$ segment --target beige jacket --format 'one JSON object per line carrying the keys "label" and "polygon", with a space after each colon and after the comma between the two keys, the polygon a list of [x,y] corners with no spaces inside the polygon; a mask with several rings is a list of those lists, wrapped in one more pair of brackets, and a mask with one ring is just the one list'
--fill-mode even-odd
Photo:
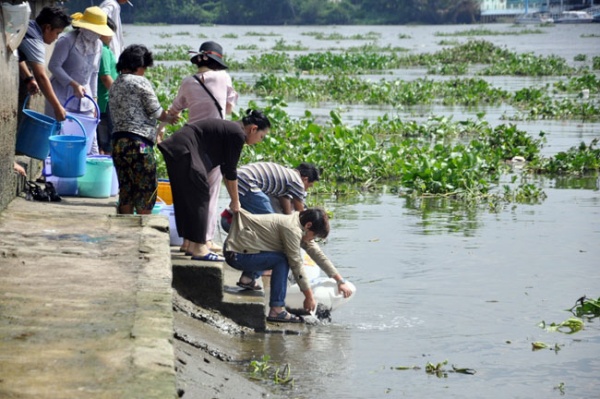
{"label": "beige jacket", "polygon": [[299,220],[299,212],[294,212],[290,215],[278,214],[268,214],[254,215],[243,209],[234,216],[227,240],[227,250],[245,254],[252,254],[262,252],[282,252],[286,254],[290,268],[301,290],[304,291],[310,288],[309,282],[305,277],[303,267],[303,258],[301,252],[301,248],[305,250],[310,257],[324,272],[330,278],[339,272],[314,241],[308,243],[302,242],[303,230]]}

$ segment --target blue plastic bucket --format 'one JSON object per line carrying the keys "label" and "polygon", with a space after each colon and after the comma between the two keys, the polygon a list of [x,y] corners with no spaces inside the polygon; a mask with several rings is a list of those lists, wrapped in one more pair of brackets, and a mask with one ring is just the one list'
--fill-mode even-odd
{"label": "blue plastic bucket", "polygon": [[91,156],[86,159],[86,174],[78,179],[78,194],[83,197],[102,198],[108,198],[111,194],[113,175],[113,162],[111,156]]}
{"label": "blue plastic bucket", "polygon": [[[84,129],[87,140],[86,149],[86,154],[90,154],[96,133],[97,126],[100,121],[100,111],[97,103],[93,99],[92,97],[86,94],[85,97],[92,101],[96,109],[96,113],[97,117],[93,117],[82,114],[67,111],[67,115],[70,115],[75,118],[80,122]],[[63,123],[61,135],[80,135],[80,128],[72,121],[67,120]],[[67,109],[67,104],[73,99],[77,97],[71,95],[65,102],[63,106]]]}
{"label": "blue plastic bucket", "polygon": [[46,159],[49,153],[49,142],[48,138],[56,133],[60,129],[61,124],[51,117],[29,109],[24,109],[30,97],[27,96],[23,105],[23,117],[18,129],[16,144],[16,151],[29,157],[42,160]]}
{"label": "blue plastic bucket", "polygon": [[80,130],[84,133],[83,137],[73,136],[67,136],[57,135],[49,137],[51,161],[51,167],[52,175],[59,177],[75,177],[84,176],[86,169],[86,142],[85,131],[82,125],[74,117],[67,115],[67,119],[74,120],[79,124]]}

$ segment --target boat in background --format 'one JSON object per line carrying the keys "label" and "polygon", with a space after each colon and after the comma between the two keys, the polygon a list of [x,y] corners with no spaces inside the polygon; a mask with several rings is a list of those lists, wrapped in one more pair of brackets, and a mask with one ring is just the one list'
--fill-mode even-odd
{"label": "boat in background", "polygon": [[593,18],[590,14],[585,11],[563,11],[560,17],[555,20],[556,23],[574,24],[585,23],[589,23],[593,22]]}
{"label": "boat in background", "polygon": [[528,13],[518,16],[513,23],[518,24],[530,25],[539,24],[550,24],[554,23],[554,19],[549,16],[549,15],[541,13]]}

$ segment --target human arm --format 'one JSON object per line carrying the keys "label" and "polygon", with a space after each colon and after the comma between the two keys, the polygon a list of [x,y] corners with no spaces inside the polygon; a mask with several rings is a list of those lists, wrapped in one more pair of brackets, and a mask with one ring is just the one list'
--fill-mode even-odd
{"label": "human arm", "polygon": [[235,104],[229,103],[229,101],[226,105],[226,110],[225,110],[226,115],[231,115],[235,107]]}
{"label": "human arm", "polygon": [[284,214],[291,214],[294,210],[299,212],[304,210],[305,208],[303,200],[296,198],[291,198],[285,195],[278,197],[278,199],[281,207]]}
{"label": "human arm", "polygon": [[71,86],[74,95],[81,100],[85,95],[85,88],[81,83],[76,81],[68,74],[64,68],[65,63],[69,57],[76,35],[72,35],[68,34],[68,35],[63,36],[57,41],[48,65],[48,69],[52,74],[53,77],[62,87]]}
{"label": "human arm", "polygon": [[232,114],[239,97],[239,94],[234,90],[232,82],[231,77],[227,72],[226,74],[228,78],[227,83],[227,96],[226,101],[225,114],[228,115]]}
{"label": "human arm", "polygon": [[313,289],[309,288],[306,290],[302,291],[305,297],[305,299],[303,303],[304,308],[307,312],[311,312],[315,310],[317,305],[315,300],[313,296],[312,290]]}
{"label": "human arm", "polygon": [[112,84],[114,81],[111,75],[100,75],[99,77],[100,81],[104,86],[108,91],[112,85]]}
{"label": "human arm", "polygon": [[37,94],[39,90],[39,87],[35,79],[35,77],[29,70],[27,66],[25,61],[20,61],[18,64],[19,68],[19,72],[21,80],[25,83],[27,88],[27,92],[31,95]]}
{"label": "human arm", "polygon": [[49,78],[48,77],[44,65],[35,63],[31,63],[31,69],[36,80],[42,93],[48,102],[52,107],[54,111],[55,117],[57,121],[64,121],[66,118],[66,111],[58,99],[55,93]]}
{"label": "human arm", "polygon": [[353,292],[345,281],[342,275],[338,271],[333,264],[322,251],[316,242],[312,241],[308,243],[301,243],[302,246],[310,257],[325,273],[329,277],[334,279],[338,286],[338,291],[346,298],[352,295]]}
{"label": "human arm", "polygon": [[235,180],[230,180],[225,177],[223,178],[226,188],[231,200],[229,207],[232,212],[235,213],[239,212],[241,207],[239,199],[238,187],[238,183],[237,179]]}

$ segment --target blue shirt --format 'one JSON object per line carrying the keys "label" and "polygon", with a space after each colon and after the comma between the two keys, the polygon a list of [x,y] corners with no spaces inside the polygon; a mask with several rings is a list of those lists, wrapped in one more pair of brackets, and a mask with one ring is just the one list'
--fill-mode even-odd
{"label": "blue shirt", "polygon": [[46,61],[45,56],[45,49],[46,47],[43,38],[42,30],[35,20],[30,20],[26,34],[18,48],[19,62],[24,61],[40,64],[45,64]]}

